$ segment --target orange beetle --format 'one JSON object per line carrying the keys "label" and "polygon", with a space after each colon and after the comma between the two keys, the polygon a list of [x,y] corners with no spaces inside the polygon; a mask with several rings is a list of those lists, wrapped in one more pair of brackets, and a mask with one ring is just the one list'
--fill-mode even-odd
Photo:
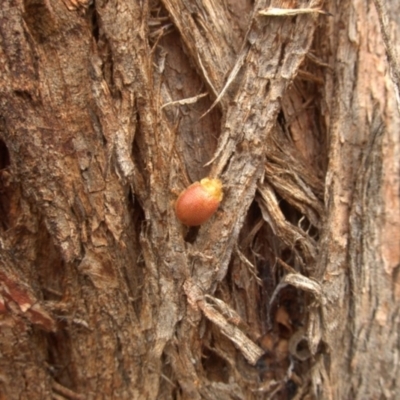
{"label": "orange beetle", "polygon": [[216,211],[223,197],[222,186],[222,182],[218,179],[203,178],[200,182],[195,182],[183,191],[180,194],[175,204],[175,212],[178,219],[184,224],[188,226],[197,226],[202,224],[208,220]]}

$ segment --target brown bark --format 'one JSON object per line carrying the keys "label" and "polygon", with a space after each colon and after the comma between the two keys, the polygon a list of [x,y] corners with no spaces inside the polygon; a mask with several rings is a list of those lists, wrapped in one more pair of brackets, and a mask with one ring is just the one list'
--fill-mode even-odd
{"label": "brown bark", "polygon": [[[254,399],[275,398],[362,399],[395,398],[398,389],[400,220],[400,121],[397,102],[399,21],[389,19],[398,5],[368,2],[298,1],[153,1],[2,0],[0,18],[0,399]],[[214,218],[199,228],[184,228],[175,217],[173,204],[179,191],[204,176],[218,177],[224,183],[224,199]]]}

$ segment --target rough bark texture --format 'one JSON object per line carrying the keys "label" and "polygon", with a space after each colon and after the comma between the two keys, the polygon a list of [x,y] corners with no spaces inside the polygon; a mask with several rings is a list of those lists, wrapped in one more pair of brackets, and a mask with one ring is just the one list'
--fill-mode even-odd
{"label": "rough bark texture", "polygon": [[[397,1],[270,1],[163,0],[159,1],[2,0],[0,16],[0,399],[361,399],[395,398],[400,392],[399,350],[400,314],[400,173],[399,60],[400,24]],[[217,177],[224,183],[224,199],[214,218],[199,228],[184,228],[174,216],[174,202],[181,189],[206,176]]]}

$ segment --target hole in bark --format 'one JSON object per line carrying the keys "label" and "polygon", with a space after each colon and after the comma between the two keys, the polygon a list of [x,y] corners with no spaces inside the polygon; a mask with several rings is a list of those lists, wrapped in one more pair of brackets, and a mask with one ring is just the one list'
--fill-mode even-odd
{"label": "hole in bark", "polygon": [[288,399],[292,399],[296,395],[298,386],[293,380],[288,380],[285,386],[285,389],[287,396]]}
{"label": "hole in bark", "polygon": [[299,221],[298,225],[303,231],[307,233],[307,235],[313,239],[313,240],[318,241],[319,239],[319,230],[312,224],[308,218],[304,217],[301,217]]}
{"label": "hole in bark", "polygon": [[6,168],[10,165],[10,158],[8,149],[4,141],[0,139],[0,170],[2,170]]}
{"label": "hole in bark", "polygon": [[297,214],[293,208],[290,204],[286,202],[287,201],[279,196],[278,195],[279,201],[279,206],[287,221],[292,223],[296,223],[298,218],[295,217],[297,217],[296,213]]}
{"label": "hole in bark", "polygon": [[[392,275],[392,282],[395,283],[399,282],[400,268],[400,264],[398,264],[393,268]],[[394,288],[393,287],[393,292],[396,293],[396,289]]]}
{"label": "hole in bark", "polygon": [[[147,145],[142,142],[143,136],[140,131],[140,116],[137,112],[137,120],[135,133],[131,151],[131,158],[136,167],[136,171],[147,171],[146,163],[143,159],[142,153],[143,149],[145,149]],[[143,173],[143,181],[146,179]],[[135,188],[135,192],[139,189]]]}
{"label": "hole in bark", "polygon": [[303,325],[304,321],[305,308],[304,305],[304,296],[302,292],[295,288],[291,286],[287,286],[281,290],[277,299],[271,306],[270,310],[270,314],[275,320],[280,309],[284,309],[287,314],[288,322],[283,324],[282,323],[282,319],[279,318],[276,322],[278,323],[278,328],[283,325],[287,328],[279,333],[283,334],[287,332],[288,328],[292,327],[292,329],[289,329],[289,333],[293,332],[293,330]]}
{"label": "hole in bark", "polygon": [[[51,310],[51,314],[56,318],[58,329],[56,333],[51,332],[44,335],[47,342],[47,355],[46,364],[55,381],[68,388],[74,389],[74,378],[76,365],[71,357],[73,345],[72,340],[67,328],[75,324],[75,329],[80,330],[87,329],[83,323],[79,324],[78,319],[71,315],[70,310],[74,307],[70,304],[74,301],[70,298],[65,302],[69,303],[68,307],[62,306],[63,302],[67,297],[66,292],[76,285],[69,272],[65,270],[70,267],[63,262],[60,251],[55,245],[51,235],[43,221],[39,221],[34,244],[36,248],[35,260],[33,261],[37,282],[42,294],[42,300],[56,305]],[[69,276],[68,281],[65,275]]]}
{"label": "hole in bark", "polygon": [[200,227],[198,226],[194,227],[190,227],[187,232],[184,238],[185,241],[192,244],[194,243],[198,235],[198,234]]}
{"label": "hole in bark", "polygon": [[297,345],[296,349],[296,353],[300,355],[301,356],[305,357],[309,356],[310,353],[308,344],[306,340],[304,339],[305,340],[301,340]]}
{"label": "hole in bark", "polygon": [[115,86],[113,71],[113,60],[111,47],[108,39],[102,28],[101,23],[101,17],[97,11],[95,1],[93,1],[88,11],[89,24],[91,25],[92,33],[94,39],[97,45],[97,53],[100,59],[102,60],[101,65],[103,76],[114,98],[121,98],[120,94],[117,90]]}
{"label": "hole in bark", "polygon": [[315,240],[318,240],[319,236],[319,231],[310,221],[307,217],[278,195],[279,201],[279,206],[282,212],[285,217],[285,219],[293,225],[298,227],[304,231],[309,236]]}
{"label": "hole in bark", "polygon": [[162,365],[163,365],[161,374],[159,394],[161,395],[157,398],[160,400],[165,400],[169,399],[173,400],[182,398],[182,393],[180,389],[179,385],[177,385],[177,379],[174,372],[174,368],[171,364],[169,358],[163,353],[162,360]]}
{"label": "hole in bark", "polygon": [[207,348],[203,348],[202,366],[203,366],[206,375],[209,380],[215,382],[221,382],[228,383],[229,379],[229,367],[225,360],[211,350]]}
{"label": "hole in bark", "polygon": [[88,9],[88,12],[90,16],[91,20],[92,28],[92,33],[97,43],[99,40],[99,29],[98,16],[95,7],[95,2],[93,1],[90,5]]}
{"label": "hole in bark", "polygon": [[74,375],[74,370],[77,366],[72,363],[71,356],[71,339],[66,329],[61,329],[56,333],[51,333],[47,334],[47,364],[50,372],[55,381],[68,388],[73,389]]}
{"label": "hole in bark", "polygon": [[295,398],[297,393],[297,389],[298,387],[296,383],[292,380],[288,380],[285,384],[283,388],[276,395],[276,399],[285,400],[290,400]]}
{"label": "hole in bark", "polygon": [[267,357],[267,354],[265,354],[258,360],[255,366],[261,375],[267,372],[270,368]]}
{"label": "hole in bark", "polygon": [[46,5],[46,0],[24,0],[24,7],[25,11],[23,17],[28,28],[31,34],[37,43],[42,43],[48,41],[50,37],[57,33],[57,27],[54,20],[53,16]]}
{"label": "hole in bark", "polygon": [[22,90],[15,90],[14,92],[15,96],[27,101],[33,101],[31,93],[28,92],[30,91]]}
{"label": "hole in bark", "polygon": [[[143,272],[145,269],[145,262],[141,250],[140,237],[141,231],[146,231],[146,222],[143,208],[131,190],[130,189],[127,198],[128,208],[131,220],[131,224],[132,229],[126,232],[129,234],[130,250],[129,261],[123,271],[129,290],[129,295],[131,299],[131,303],[134,311],[138,317],[140,316],[142,301],[142,291],[144,279]],[[134,229],[134,227],[140,227],[140,229]]]}
{"label": "hole in bark", "polygon": [[52,238],[43,221],[39,225],[35,244],[37,249],[34,263],[36,267],[36,271],[42,291],[43,300],[58,301],[63,297],[65,289],[65,269],[66,267],[62,259],[59,251],[55,246]]}
{"label": "hole in bark", "polygon": [[2,230],[6,230],[10,228],[10,216],[11,202],[13,197],[12,194],[12,189],[10,181],[11,175],[7,170],[10,165],[10,158],[8,149],[4,141],[0,139],[0,226]]}

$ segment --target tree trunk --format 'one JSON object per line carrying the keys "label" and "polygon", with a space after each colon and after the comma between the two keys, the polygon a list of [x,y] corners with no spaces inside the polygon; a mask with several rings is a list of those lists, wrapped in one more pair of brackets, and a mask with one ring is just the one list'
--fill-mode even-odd
{"label": "tree trunk", "polygon": [[[399,392],[400,271],[400,65],[395,46],[400,41],[400,8],[396,1],[318,1],[210,1],[1,0],[0,19],[0,399],[394,399]],[[181,190],[206,176],[222,179],[224,198],[215,216],[199,227],[184,227],[175,216],[174,203]]]}

